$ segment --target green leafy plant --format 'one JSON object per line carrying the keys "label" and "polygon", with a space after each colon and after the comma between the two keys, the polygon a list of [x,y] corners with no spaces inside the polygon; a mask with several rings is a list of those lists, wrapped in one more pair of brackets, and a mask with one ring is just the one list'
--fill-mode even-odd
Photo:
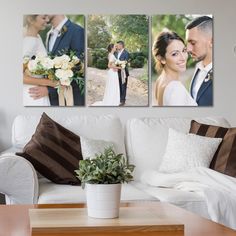
{"label": "green leafy plant", "polygon": [[104,150],[104,152],[99,154],[95,154],[95,158],[91,159],[81,160],[79,164],[79,169],[75,171],[77,175],[75,176],[81,180],[82,188],[85,188],[85,183],[94,184],[111,184],[122,183],[126,182],[127,183],[133,180],[132,172],[133,172],[135,166],[127,163],[127,162],[123,154],[116,154],[112,148],[113,147],[109,147]]}

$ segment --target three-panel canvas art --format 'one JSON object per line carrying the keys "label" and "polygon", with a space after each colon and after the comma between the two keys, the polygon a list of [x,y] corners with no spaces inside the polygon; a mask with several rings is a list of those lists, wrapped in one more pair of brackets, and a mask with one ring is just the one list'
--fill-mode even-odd
{"label": "three-panel canvas art", "polygon": [[151,16],[143,15],[101,15],[96,14],[87,16],[81,15],[23,15],[23,106],[67,106],[110,107],[129,107],[140,106],[167,107],[178,106],[182,107],[213,106],[213,15],[155,15]]}

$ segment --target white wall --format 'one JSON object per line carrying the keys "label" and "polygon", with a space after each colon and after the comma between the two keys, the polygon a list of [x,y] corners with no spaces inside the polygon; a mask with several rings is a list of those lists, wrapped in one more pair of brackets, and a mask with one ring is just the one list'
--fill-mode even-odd
{"label": "white wall", "polygon": [[[134,0],[119,1],[115,0],[49,0],[34,1],[30,0],[8,0],[0,3],[0,68],[1,74],[0,81],[0,151],[10,145],[11,123],[17,114],[40,114],[44,111],[50,115],[54,113],[59,116],[79,114],[104,114],[113,113],[118,115],[124,123],[130,117],[155,116],[206,116],[213,115],[226,117],[235,127],[236,123],[236,113],[235,109],[236,93],[236,56],[233,52],[236,44],[236,32],[235,28],[236,20],[236,0],[217,1],[213,0],[150,0],[146,1]],[[153,14],[169,14],[185,13],[198,14],[214,14],[214,71],[215,75],[214,80],[214,106],[210,108],[169,108],[165,107],[159,108],[146,107],[114,108],[97,108],[93,107],[75,108],[27,108],[22,106],[22,16],[25,14],[35,14],[38,13],[46,14],[44,13],[86,14],[93,13],[104,14],[125,14],[136,13],[152,15]]]}

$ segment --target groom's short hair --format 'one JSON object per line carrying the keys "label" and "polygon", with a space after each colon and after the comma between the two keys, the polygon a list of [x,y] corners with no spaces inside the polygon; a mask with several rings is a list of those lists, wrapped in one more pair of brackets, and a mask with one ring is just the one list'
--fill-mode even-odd
{"label": "groom's short hair", "polygon": [[207,33],[211,33],[212,34],[213,23],[213,19],[211,17],[207,16],[200,16],[202,17],[198,17],[194,19],[186,25],[185,29],[188,30],[192,29],[192,28],[196,27],[200,30]]}
{"label": "groom's short hair", "polygon": [[118,43],[116,44],[121,44],[124,48],[125,46],[124,41],[120,40],[116,42]]}

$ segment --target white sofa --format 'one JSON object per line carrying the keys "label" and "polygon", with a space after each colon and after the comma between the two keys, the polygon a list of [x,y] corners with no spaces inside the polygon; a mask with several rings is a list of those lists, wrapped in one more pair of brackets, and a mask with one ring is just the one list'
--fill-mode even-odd
{"label": "white sofa", "polygon": [[[195,193],[178,190],[146,186],[140,182],[140,175],[146,170],[153,169],[157,169],[161,162],[166,146],[169,127],[187,133],[190,127],[191,118],[134,118],[127,121],[125,127],[122,127],[119,118],[109,115],[103,116],[77,116],[60,118],[51,116],[53,119],[68,129],[79,135],[94,139],[100,139],[113,142],[117,151],[121,153],[125,153],[130,162],[136,166],[134,174],[134,181],[129,184],[123,184],[121,200],[152,200],[163,201],[171,203],[204,216],[208,218],[206,204],[201,196]],[[39,121],[40,116],[17,116],[14,121],[12,128],[12,147],[4,152],[0,158],[0,192],[6,195],[6,200],[7,204],[57,203],[74,203],[85,202],[85,191],[79,186],[61,185],[55,184],[42,177],[38,177],[34,168],[28,161],[21,157],[13,155],[15,152],[21,150],[24,146],[31,138]],[[200,122],[230,127],[230,124],[223,118],[210,117],[206,118],[195,118]]]}

